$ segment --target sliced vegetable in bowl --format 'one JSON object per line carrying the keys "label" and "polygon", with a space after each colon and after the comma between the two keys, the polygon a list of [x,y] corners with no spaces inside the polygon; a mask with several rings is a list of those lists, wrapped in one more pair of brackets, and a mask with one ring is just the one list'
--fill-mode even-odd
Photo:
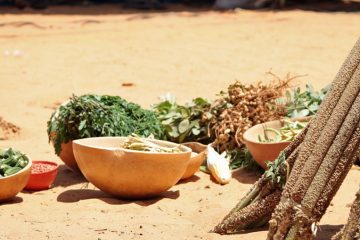
{"label": "sliced vegetable in bowl", "polygon": [[277,129],[270,127],[266,126],[266,124],[263,124],[264,133],[263,134],[263,138],[261,134],[258,135],[258,141],[262,143],[271,142],[288,142],[293,141],[298,134],[303,130],[308,123],[308,121],[293,121],[289,119],[285,119],[283,120],[279,120],[281,121],[283,126],[279,129]]}
{"label": "sliced vegetable in bowl", "polygon": [[6,149],[0,149],[0,203],[11,200],[15,196],[24,188],[28,181],[30,174],[31,170],[32,162],[26,155],[17,150],[11,148]]}
{"label": "sliced vegetable in bowl", "polygon": [[[246,131],[243,136],[243,140],[246,146],[249,150],[251,154],[254,159],[259,165],[265,169],[267,168],[266,161],[274,161],[281,151],[291,143],[290,139],[294,138],[309,121],[311,117],[306,117],[304,118],[289,119],[287,123],[283,120],[279,120],[271,121],[253,126]],[[270,128],[274,130],[265,130]],[[261,140],[267,140],[265,141],[258,141]],[[291,124],[288,122],[292,122]]]}
{"label": "sliced vegetable in bowl", "polygon": [[27,166],[29,163],[29,158],[24,154],[17,150],[13,150],[12,148],[7,148],[9,149],[0,149],[0,178],[7,177],[13,175],[17,173]]}
{"label": "sliced vegetable in bowl", "polygon": [[130,135],[132,136],[128,136],[127,140],[121,144],[120,143],[120,147],[131,150],[160,153],[162,152],[165,153],[178,153],[182,152],[180,146],[181,145],[178,145],[174,147],[170,147],[162,146],[153,142],[149,141],[145,139],[135,135]]}

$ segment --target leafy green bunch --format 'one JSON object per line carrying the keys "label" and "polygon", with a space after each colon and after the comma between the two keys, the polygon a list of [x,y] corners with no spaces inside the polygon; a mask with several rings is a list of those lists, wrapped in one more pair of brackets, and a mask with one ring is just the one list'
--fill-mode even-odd
{"label": "leafy green bunch", "polygon": [[199,97],[194,99],[189,103],[182,105],[177,104],[174,98],[169,96],[163,98],[161,102],[153,106],[153,108],[157,116],[165,130],[168,140],[179,143],[190,141],[199,141],[207,138],[207,126],[201,121],[202,115],[210,106],[210,103],[205,99]]}
{"label": "leafy green bunch", "polygon": [[329,85],[320,90],[320,92],[314,90],[313,86],[307,84],[305,89],[302,93],[300,87],[297,88],[291,91],[286,91],[286,103],[287,117],[294,118],[303,117],[313,115],[315,115],[331,86]]}
{"label": "leafy green bunch", "polygon": [[147,137],[151,135],[158,139],[162,139],[165,137],[163,129],[154,112],[149,110],[142,109],[139,105],[129,102],[117,96],[102,95],[95,95],[89,94],[80,96],[72,96],[68,102],[60,106],[52,115],[47,124],[47,132],[50,140],[54,145],[56,154],[60,155],[61,149],[61,144],[76,139],[91,137],[106,136],[127,136],[134,133],[140,136]]}

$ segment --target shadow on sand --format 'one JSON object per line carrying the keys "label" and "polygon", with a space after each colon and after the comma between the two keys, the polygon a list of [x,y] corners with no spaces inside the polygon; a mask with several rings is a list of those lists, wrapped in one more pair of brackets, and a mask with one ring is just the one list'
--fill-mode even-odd
{"label": "shadow on sand", "polygon": [[78,202],[82,200],[94,199],[98,199],[106,203],[113,205],[118,205],[135,203],[141,206],[148,206],[156,203],[161,200],[166,198],[169,199],[177,199],[180,195],[179,191],[167,191],[156,197],[152,198],[139,200],[125,199],[121,199],[113,197],[99,190],[95,189],[73,189],[71,190],[67,190],[58,195],[57,200],[59,202],[67,203],[71,203]]}
{"label": "shadow on sand", "polygon": [[2,202],[0,202],[0,206],[3,205],[8,205],[17,204],[23,202],[23,199],[20,197],[16,196],[12,198],[11,199],[5,200]]}
{"label": "shadow on sand", "polygon": [[59,186],[66,187],[74,185],[81,183],[86,183],[87,181],[81,173],[82,172],[77,172],[72,170],[65,165],[63,164],[61,165],[59,165],[58,172],[57,176],[53,184],[54,188],[55,187]]}
{"label": "shadow on sand", "polygon": [[243,168],[240,168],[232,172],[232,177],[241,183],[246,184],[252,184],[254,183],[261,177],[262,173],[258,173],[248,170],[247,170]]}
{"label": "shadow on sand", "polygon": [[327,240],[331,239],[331,237],[335,235],[343,226],[344,225],[321,225],[319,226],[318,227],[317,240]]}

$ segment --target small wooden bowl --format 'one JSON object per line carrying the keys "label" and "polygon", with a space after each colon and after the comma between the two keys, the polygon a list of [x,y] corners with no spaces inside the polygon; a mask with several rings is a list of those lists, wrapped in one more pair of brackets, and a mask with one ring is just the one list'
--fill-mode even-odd
{"label": "small wooden bowl", "polygon": [[30,176],[31,170],[32,162],[29,158],[29,162],[27,166],[15,174],[7,177],[0,178],[0,202],[4,202],[9,201],[17,195],[26,185]]}
{"label": "small wooden bowl", "polygon": [[190,161],[185,172],[181,178],[181,180],[183,180],[189,178],[195,174],[199,169],[201,165],[204,161],[206,157],[206,146],[200,143],[196,142],[189,142],[181,144],[192,149],[193,152],[190,158]]}
{"label": "small wooden bowl", "polygon": [[[247,130],[243,135],[243,141],[254,159],[262,168],[267,169],[266,161],[273,161],[279,156],[280,152],[286,148],[291,142],[290,141],[282,142],[259,142],[258,139],[259,134],[264,139],[264,126],[278,130],[284,125],[284,122],[280,120],[271,121],[264,123],[255,125]],[[310,120],[309,116],[304,118],[299,118],[289,119],[292,121],[308,122]],[[273,137],[273,133],[269,132],[268,136]]]}

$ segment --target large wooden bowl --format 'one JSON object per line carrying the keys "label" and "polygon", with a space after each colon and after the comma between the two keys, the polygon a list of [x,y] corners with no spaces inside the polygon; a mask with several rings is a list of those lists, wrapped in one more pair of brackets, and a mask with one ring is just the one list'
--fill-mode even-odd
{"label": "large wooden bowl", "polygon": [[[262,168],[267,169],[266,161],[273,161],[277,158],[281,151],[285,149],[290,143],[290,141],[284,142],[259,142],[258,139],[259,134],[264,140],[264,127],[273,128],[279,130],[284,124],[284,122],[280,120],[276,120],[260,124],[258,124],[248,129],[243,135],[243,140],[246,146],[254,159]],[[309,117],[300,118],[290,119],[292,121],[308,122],[310,119]],[[269,137],[274,137],[275,134],[268,132]]]}
{"label": "large wooden bowl", "polygon": [[32,163],[30,159],[29,158],[29,162],[27,166],[17,173],[13,175],[11,175],[7,177],[0,178],[0,202],[5,202],[10,200],[18,194],[26,185],[30,176]]}
{"label": "large wooden bowl", "polygon": [[[76,161],[81,171],[87,180],[103,191],[117,197],[126,198],[147,198],[156,196],[169,189],[178,182],[184,173],[188,165],[191,153],[191,149],[185,146],[181,146],[182,153],[154,153],[124,149],[119,147],[126,137],[97,137],[73,140],[73,149]],[[150,141],[164,146],[173,147],[177,145],[166,141],[154,140]]]}

